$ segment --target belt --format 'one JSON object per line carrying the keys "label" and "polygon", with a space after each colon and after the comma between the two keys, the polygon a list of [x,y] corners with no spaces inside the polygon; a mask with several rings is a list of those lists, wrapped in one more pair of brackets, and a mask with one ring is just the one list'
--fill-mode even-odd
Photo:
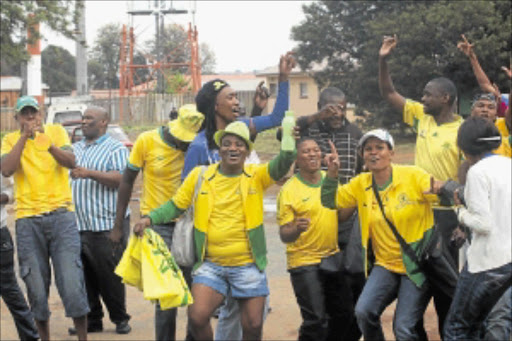
{"label": "belt", "polygon": [[39,215],[43,216],[47,216],[59,213],[64,213],[68,212],[68,209],[64,207],[60,207],[52,211],[40,213],[42,214]]}

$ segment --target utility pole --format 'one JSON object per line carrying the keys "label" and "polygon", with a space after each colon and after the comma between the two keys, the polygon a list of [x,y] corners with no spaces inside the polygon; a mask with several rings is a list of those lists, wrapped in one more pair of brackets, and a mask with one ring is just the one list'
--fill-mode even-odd
{"label": "utility pole", "polygon": [[[153,9],[139,10],[129,10],[128,13],[133,16],[136,15],[155,15],[155,39],[157,55],[156,57],[157,61],[155,67],[157,69],[161,70],[160,66],[162,62],[162,57],[161,38],[163,31],[164,14],[185,14],[189,12],[186,10],[177,10],[172,7],[172,1],[170,1],[170,5],[168,9],[166,5],[168,1],[164,0],[153,0]],[[157,89],[156,87],[158,93],[163,93],[163,76],[161,71],[157,74]]]}
{"label": "utility pole", "polygon": [[87,64],[87,56],[85,22],[85,0],[76,0],[75,4],[77,12],[79,13],[78,21],[76,29],[76,36],[75,40],[76,50],[76,87],[77,95],[88,95]]}

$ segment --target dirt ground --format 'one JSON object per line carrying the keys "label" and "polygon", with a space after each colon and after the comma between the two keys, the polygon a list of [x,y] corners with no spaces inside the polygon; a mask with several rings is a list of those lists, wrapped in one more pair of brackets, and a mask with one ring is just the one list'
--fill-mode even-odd
{"label": "dirt ground", "polygon": [[[268,212],[265,216],[265,223],[268,251],[269,264],[267,269],[270,291],[270,303],[272,310],[265,321],[263,335],[263,340],[296,340],[301,320],[300,314],[286,269],[285,248],[278,235],[278,228],[274,212]],[[105,317],[104,322],[104,332],[89,334],[89,340],[154,340],[154,327],[153,323],[154,311],[153,304],[143,299],[142,293],[132,287],[127,287],[127,308],[132,317],[130,321],[132,332],[126,335],[119,335],[115,333],[115,326]],[[62,304],[54,283],[51,285],[49,303],[52,314],[50,322],[52,340],[68,340],[73,338],[69,336],[67,330],[72,324],[71,319],[65,317]],[[3,300],[0,304],[0,340],[17,340],[18,338],[12,318]],[[431,303],[425,316],[425,326],[430,340],[438,340],[439,336],[437,332],[437,319]],[[382,320],[386,339],[394,339],[392,331],[392,323],[394,308],[394,303],[383,313]],[[132,211],[132,225],[138,218],[138,198],[140,194],[140,175],[135,187],[130,206]],[[185,336],[186,312],[185,308],[179,308],[178,321],[177,339],[182,340]],[[270,203],[274,200],[280,187],[273,186],[267,191],[266,198]],[[12,217],[14,213],[12,207],[8,207],[9,215],[9,227],[14,237],[14,225]],[[19,280],[21,288],[26,293],[23,281]],[[408,154],[399,161],[404,161],[410,158]],[[214,326],[217,321],[212,320]]]}

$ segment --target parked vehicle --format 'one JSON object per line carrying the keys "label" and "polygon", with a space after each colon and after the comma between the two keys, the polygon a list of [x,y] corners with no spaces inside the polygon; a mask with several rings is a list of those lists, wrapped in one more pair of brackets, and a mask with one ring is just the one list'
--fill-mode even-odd
{"label": "parked vehicle", "polygon": [[[126,147],[130,150],[134,146],[127,135],[122,128],[122,127],[116,124],[109,124],[107,128],[107,133],[114,138],[121,142]],[[83,139],[83,134],[82,130],[81,125],[75,126],[70,125],[72,129],[70,136],[71,142],[74,143],[79,141]],[[63,124],[65,128],[67,127]]]}

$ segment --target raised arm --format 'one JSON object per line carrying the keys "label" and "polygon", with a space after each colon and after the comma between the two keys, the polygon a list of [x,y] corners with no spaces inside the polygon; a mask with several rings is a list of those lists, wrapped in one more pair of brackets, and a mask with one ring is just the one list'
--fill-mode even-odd
{"label": "raised arm", "polygon": [[493,93],[498,99],[501,94],[498,89],[493,85],[484,71],[481,66],[475,53],[473,49],[473,44],[469,43],[469,42],[463,33],[461,36],[463,40],[457,43],[457,48],[461,51],[469,58],[473,72],[482,91],[485,92]]}
{"label": "raised arm", "polygon": [[379,53],[379,88],[381,96],[396,110],[402,114],[405,103],[405,98],[395,90],[388,68],[387,59],[390,54],[397,44],[398,40],[396,35],[392,36],[394,37],[385,36],[381,47]]}
{"label": "raised arm", "polygon": [[[292,52],[287,52],[285,55],[280,57],[279,66],[279,86],[277,98],[273,110],[269,115],[256,117],[252,118],[254,128],[251,130],[251,134],[273,128],[280,125],[285,113],[289,106],[289,87],[288,78],[291,71],[295,66],[296,62]],[[247,118],[245,122],[249,125]]]}
{"label": "raised arm", "polygon": [[256,88],[255,93],[253,99],[253,106],[250,117],[254,117],[261,116],[262,112],[266,106],[268,102],[268,99],[270,96],[268,89],[264,86],[264,81],[261,81]]}

